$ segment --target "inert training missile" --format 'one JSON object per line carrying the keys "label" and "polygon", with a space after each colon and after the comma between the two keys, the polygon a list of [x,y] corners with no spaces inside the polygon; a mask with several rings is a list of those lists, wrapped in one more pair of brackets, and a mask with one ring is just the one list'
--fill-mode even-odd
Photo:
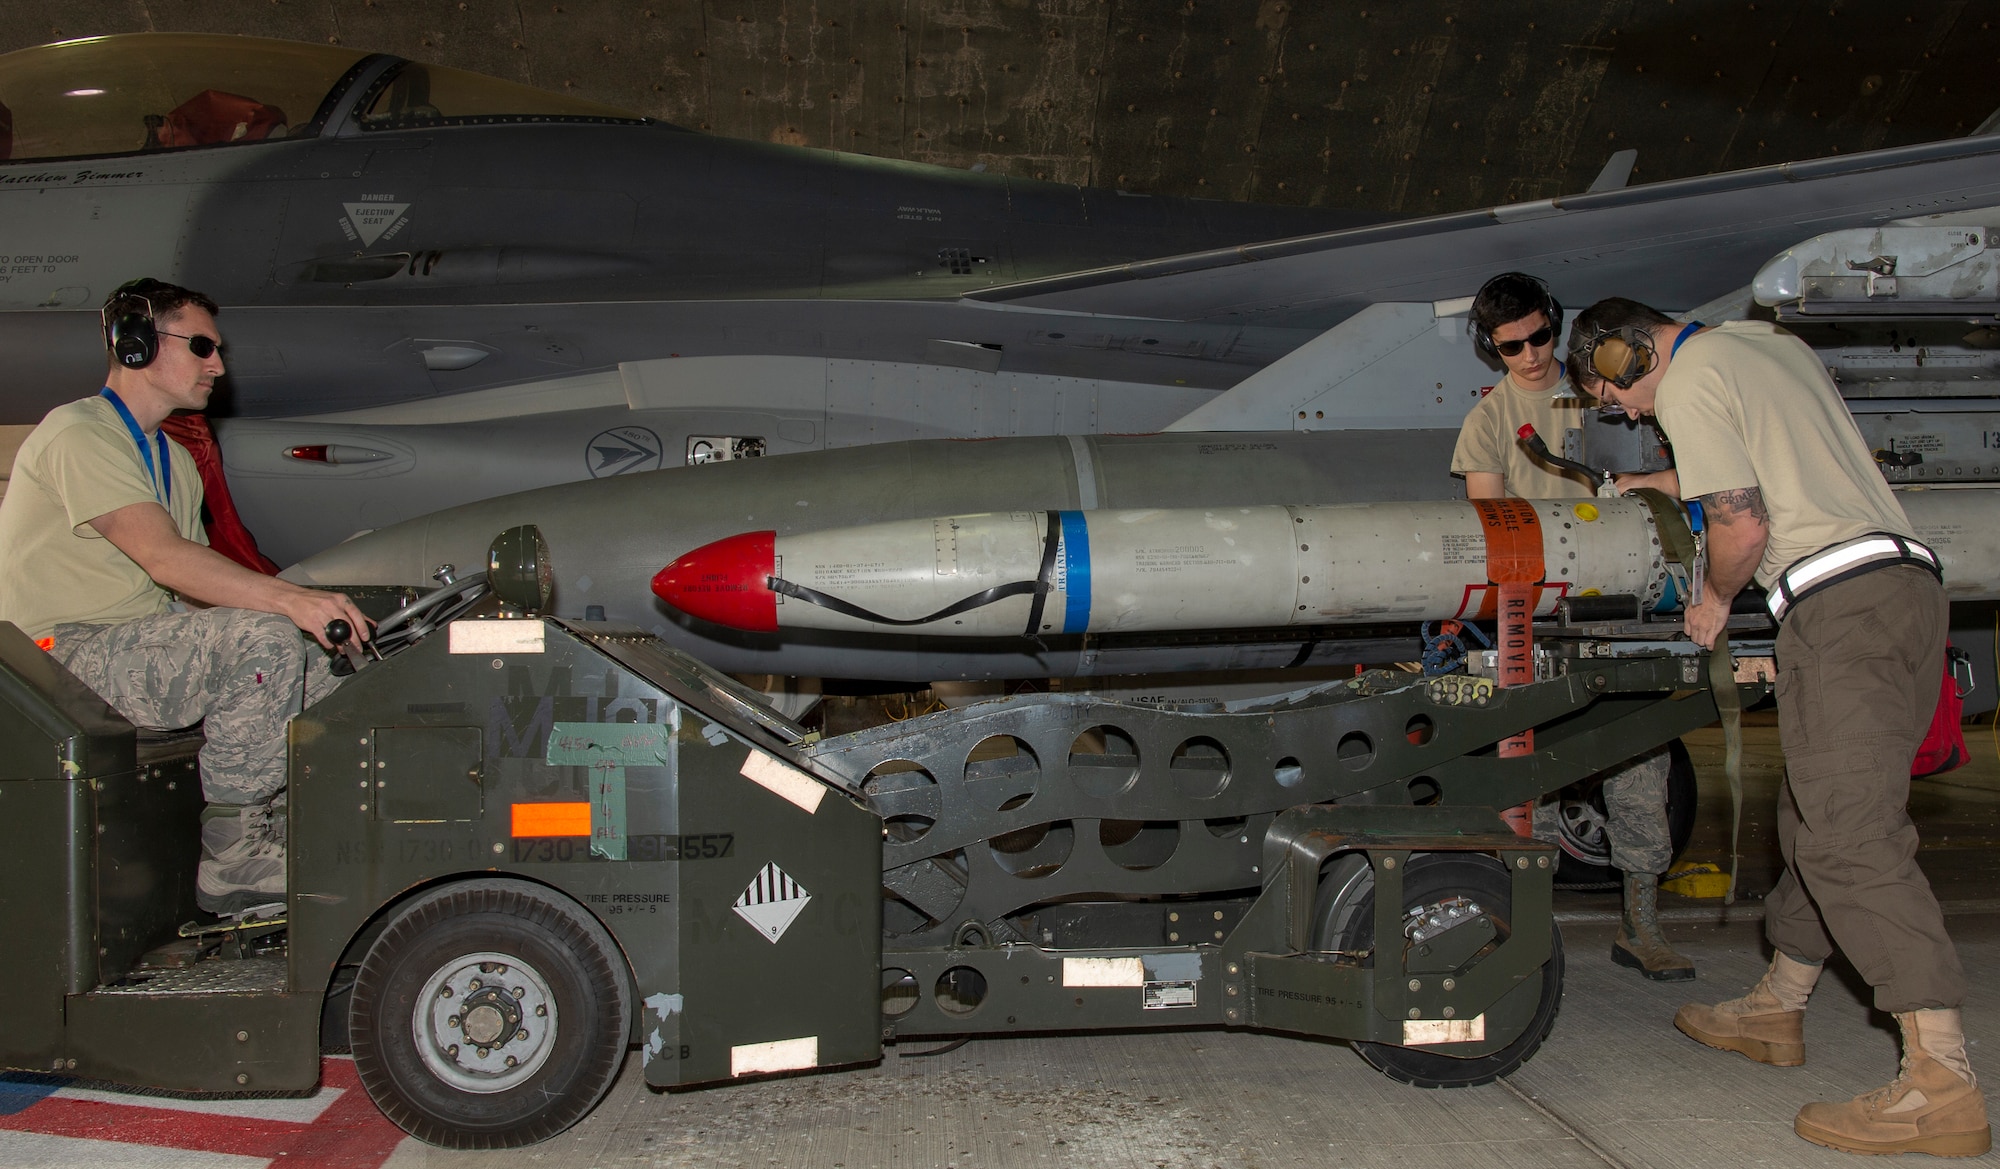
{"label": "inert training missile", "polygon": [[[745,533],[695,549],[661,570],[652,581],[656,596],[692,616],[740,630],[812,629],[977,637],[1389,623],[1492,616],[1501,581],[1533,569],[1535,615],[1549,615],[1564,596],[1633,595],[1651,612],[1675,609],[1686,594],[1685,575],[1664,556],[1648,504],[1633,497],[1597,500],[1389,502],[1344,505],[994,513],[913,520],[781,536],[769,531]],[[2000,492],[1902,493],[1914,525],[1942,556],[1954,600],[2000,594],[1995,557],[1954,534],[1993,529]]]}
{"label": "inert training missile", "polygon": [[[1244,506],[1280,501],[1307,505],[1418,497],[1450,491],[1446,472],[1456,432],[1443,430],[1068,436],[886,443],[613,476],[490,499],[386,527],[327,549],[287,571],[286,579],[326,585],[425,584],[439,563],[481,563],[495,533],[526,522],[539,525],[552,552],[558,615],[634,624],[728,672],[895,680],[1133,674],[1193,670],[1278,668],[1297,661],[1302,638],[1206,639],[1199,644],[1084,643],[1083,637],[997,643],[879,637],[874,626],[859,635],[809,631],[797,636],[749,636],[669,610],[649,589],[658,568],[686,550],[748,529],[793,533],[939,515],[1018,510]],[[1314,638],[1309,665],[1352,662],[1349,641]],[[1367,660],[1393,660],[1410,638],[1398,636],[1396,649],[1369,647]]]}
{"label": "inert training missile", "polygon": [[1659,606],[1674,594],[1650,512],[1641,499],[1594,501],[1389,502],[1357,505],[1017,512],[903,521],[778,537],[772,532],[745,533],[690,551],[654,578],[655,595],[690,615],[741,630],[864,629],[978,637],[1399,622],[1479,615],[1494,608],[1489,559],[1524,556],[1541,565],[1537,613],[1549,613],[1563,595],[1633,594]]}

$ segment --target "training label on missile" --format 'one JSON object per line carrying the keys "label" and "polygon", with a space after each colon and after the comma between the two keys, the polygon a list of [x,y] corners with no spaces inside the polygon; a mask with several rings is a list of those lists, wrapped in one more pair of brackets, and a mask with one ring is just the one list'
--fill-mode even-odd
{"label": "training label on missile", "polygon": [[812,565],[812,579],[815,587],[834,588],[845,585],[861,584],[893,579],[899,575],[895,568],[885,561],[873,561]]}
{"label": "training label on missile", "polygon": [[1440,552],[1442,564],[1451,565],[1474,563],[1483,563],[1485,556],[1485,541],[1483,533],[1477,534],[1448,533],[1440,536]]}
{"label": "training label on missile", "polygon": [[1135,571],[1147,573],[1175,572],[1185,568],[1218,567],[1239,567],[1242,562],[1239,555],[1220,553],[1201,545],[1181,545],[1155,548],[1137,548],[1132,551]]}

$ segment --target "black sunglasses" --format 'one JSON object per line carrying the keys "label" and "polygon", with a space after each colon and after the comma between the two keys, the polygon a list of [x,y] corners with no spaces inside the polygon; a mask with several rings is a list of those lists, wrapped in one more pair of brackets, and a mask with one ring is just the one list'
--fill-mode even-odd
{"label": "black sunglasses", "polygon": [[185,335],[159,330],[158,335],[178,337],[187,341],[189,350],[199,359],[206,359],[214,354],[220,347],[220,343],[215,339],[206,335]]}
{"label": "black sunglasses", "polygon": [[1512,357],[1520,354],[1524,346],[1538,348],[1550,343],[1554,337],[1554,329],[1549,326],[1545,326],[1525,338],[1508,341],[1497,341],[1493,343],[1497,352],[1506,357]]}

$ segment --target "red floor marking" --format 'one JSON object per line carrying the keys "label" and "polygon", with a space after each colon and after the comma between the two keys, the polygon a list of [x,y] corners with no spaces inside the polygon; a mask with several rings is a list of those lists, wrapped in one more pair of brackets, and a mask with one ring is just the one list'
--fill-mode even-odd
{"label": "red floor marking", "polygon": [[313,1123],[282,1122],[146,1106],[51,1097],[0,1120],[0,1130],[25,1132],[212,1153],[244,1155],[325,1169],[378,1169],[407,1135],[383,1117],[368,1098],[351,1060],[322,1060],[322,1087],[344,1089]]}

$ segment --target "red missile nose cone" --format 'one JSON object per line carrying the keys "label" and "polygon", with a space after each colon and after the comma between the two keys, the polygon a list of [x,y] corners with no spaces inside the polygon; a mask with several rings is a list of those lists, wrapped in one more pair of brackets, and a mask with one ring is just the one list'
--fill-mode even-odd
{"label": "red missile nose cone", "polygon": [[776,596],[766,583],[774,570],[775,531],[741,533],[687,552],[654,575],[651,589],[661,600],[694,617],[723,626],[746,631],[771,632],[777,631]]}
{"label": "red missile nose cone", "polygon": [[1528,423],[1523,425],[1517,429],[1517,438],[1524,441],[1530,440],[1535,437],[1537,432],[1532,424]]}

